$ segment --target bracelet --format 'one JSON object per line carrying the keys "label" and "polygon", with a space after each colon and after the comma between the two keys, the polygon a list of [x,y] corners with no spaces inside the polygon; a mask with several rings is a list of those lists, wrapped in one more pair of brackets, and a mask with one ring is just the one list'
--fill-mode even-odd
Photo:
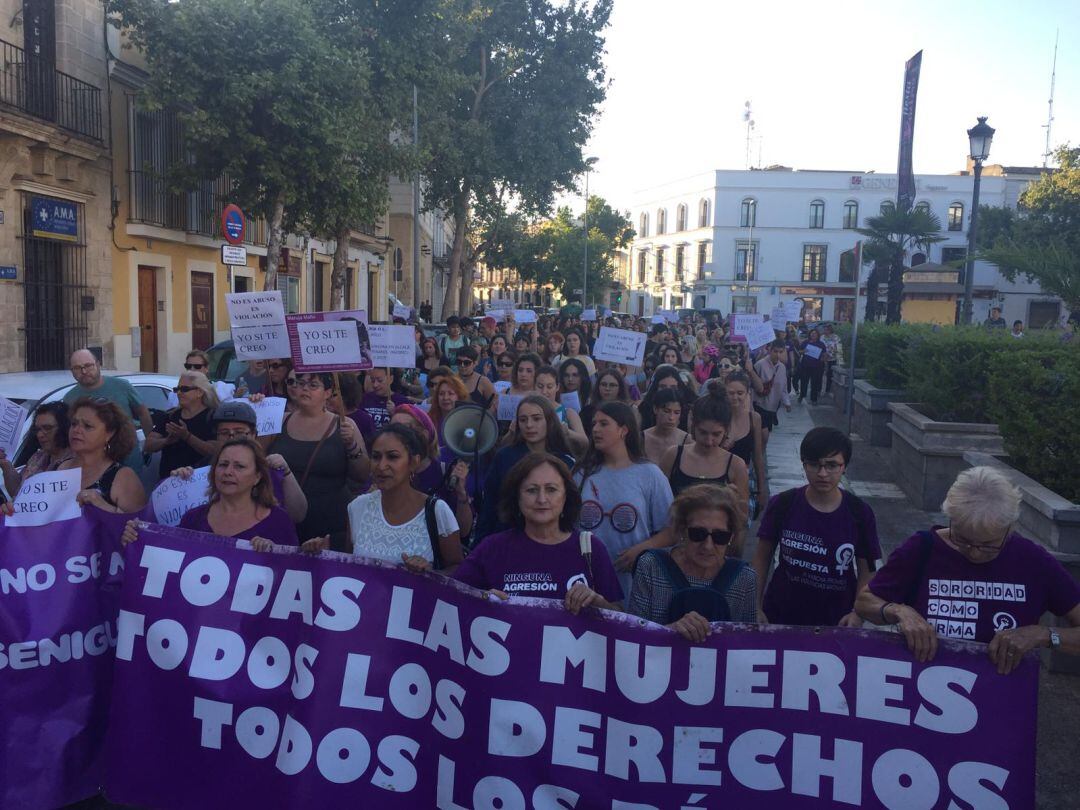
{"label": "bracelet", "polygon": [[880,615],[882,620],[881,624],[886,625],[891,625],[892,623],[887,618],[885,612],[887,608],[896,603],[892,602],[885,602],[880,609]]}

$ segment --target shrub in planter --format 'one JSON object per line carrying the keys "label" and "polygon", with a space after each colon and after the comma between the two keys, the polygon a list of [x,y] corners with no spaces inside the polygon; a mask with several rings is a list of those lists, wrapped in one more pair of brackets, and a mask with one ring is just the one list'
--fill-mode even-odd
{"label": "shrub in planter", "polygon": [[933,327],[929,331],[911,336],[904,349],[902,361],[905,387],[911,402],[921,403],[924,413],[937,421],[987,423],[994,421],[989,412],[989,373],[991,360],[1000,357],[1012,358],[1013,363],[1029,362],[1031,356],[1053,350],[1062,344],[1053,336],[1043,336],[1033,333],[1021,340],[1013,338],[1002,330],[990,330],[977,326],[967,327]]}
{"label": "shrub in planter", "polygon": [[931,325],[915,324],[888,325],[872,323],[860,325],[857,348],[856,367],[866,368],[866,379],[875,387],[887,389],[906,389],[906,371],[903,361],[903,353],[908,344],[918,336],[930,333]]}
{"label": "shrub in planter", "polygon": [[1080,426],[1077,421],[1080,406],[1080,346],[1057,343],[1053,348],[1026,346],[1024,351],[999,353],[989,360],[989,415],[998,423],[1006,449],[1014,466],[1049,489],[1074,502],[1080,502]]}

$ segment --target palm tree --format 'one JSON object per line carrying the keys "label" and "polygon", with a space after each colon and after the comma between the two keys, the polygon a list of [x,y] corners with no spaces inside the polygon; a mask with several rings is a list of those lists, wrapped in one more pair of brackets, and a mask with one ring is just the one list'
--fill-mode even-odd
{"label": "palm tree", "polygon": [[868,218],[866,222],[867,227],[856,231],[866,238],[863,251],[863,260],[874,262],[874,268],[868,279],[866,320],[874,320],[876,305],[877,287],[881,280],[881,271],[887,272],[888,286],[886,323],[900,323],[903,291],[904,260],[908,251],[914,249],[926,251],[930,245],[945,240],[939,234],[941,230],[940,220],[926,207],[918,206],[908,209],[899,209],[889,203],[882,208],[880,215]]}

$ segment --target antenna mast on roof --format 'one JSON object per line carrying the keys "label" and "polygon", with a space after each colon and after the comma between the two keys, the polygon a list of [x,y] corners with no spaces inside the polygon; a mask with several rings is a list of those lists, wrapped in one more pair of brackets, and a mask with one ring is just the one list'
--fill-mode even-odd
{"label": "antenna mast on roof", "polygon": [[1047,168],[1049,159],[1052,155],[1051,144],[1051,138],[1052,124],[1054,120],[1053,112],[1056,76],[1056,60],[1058,48],[1058,38],[1059,32],[1056,31],[1050,90],[1050,97],[1048,103],[1048,116],[1047,123],[1043,126],[1046,130],[1046,138],[1045,151],[1043,155],[1043,168]]}
{"label": "antenna mast on roof", "polygon": [[743,119],[746,123],[746,143],[745,168],[748,170],[752,168],[751,154],[752,132],[755,126],[755,123],[752,117],[751,101],[747,100],[744,105]]}

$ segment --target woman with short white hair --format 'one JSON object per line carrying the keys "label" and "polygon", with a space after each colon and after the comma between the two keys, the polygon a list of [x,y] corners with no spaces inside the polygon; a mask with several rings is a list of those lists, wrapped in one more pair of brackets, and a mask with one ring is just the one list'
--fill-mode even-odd
{"label": "woman with short white hair", "polygon": [[[982,465],[962,472],[950,489],[942,506],[950,525],[916,533],[897,549],[858,597],[855,607],[861,617],[878,625],[897,625],[918,661],[927,662],[935,656],[938,636],[987,643],[989,656],[1001,674],[1012,672],[1028,651],[1042,647],[1080,654],[1080,584],[1040,545],[1012,531],[1019,514],[1020,493],[998,470]],[[1059,629],[1039,625],[1039,619],[1046,610],[1065,617],[1071,627]]]}
{"label": "woman with short white hair", "polygon": [[150,454],[161,451],[158,479],[168,478],[173,471],[182,467],[200,467],[217,449],[215,428],[211,421],[211,417],[219,402],[218,394],[204,373],[197,371],[186,371],[179,376],[178,384],[173,390],[178,400],[178,407],[155,416],[153,431],[144,438],[143,452]]}

